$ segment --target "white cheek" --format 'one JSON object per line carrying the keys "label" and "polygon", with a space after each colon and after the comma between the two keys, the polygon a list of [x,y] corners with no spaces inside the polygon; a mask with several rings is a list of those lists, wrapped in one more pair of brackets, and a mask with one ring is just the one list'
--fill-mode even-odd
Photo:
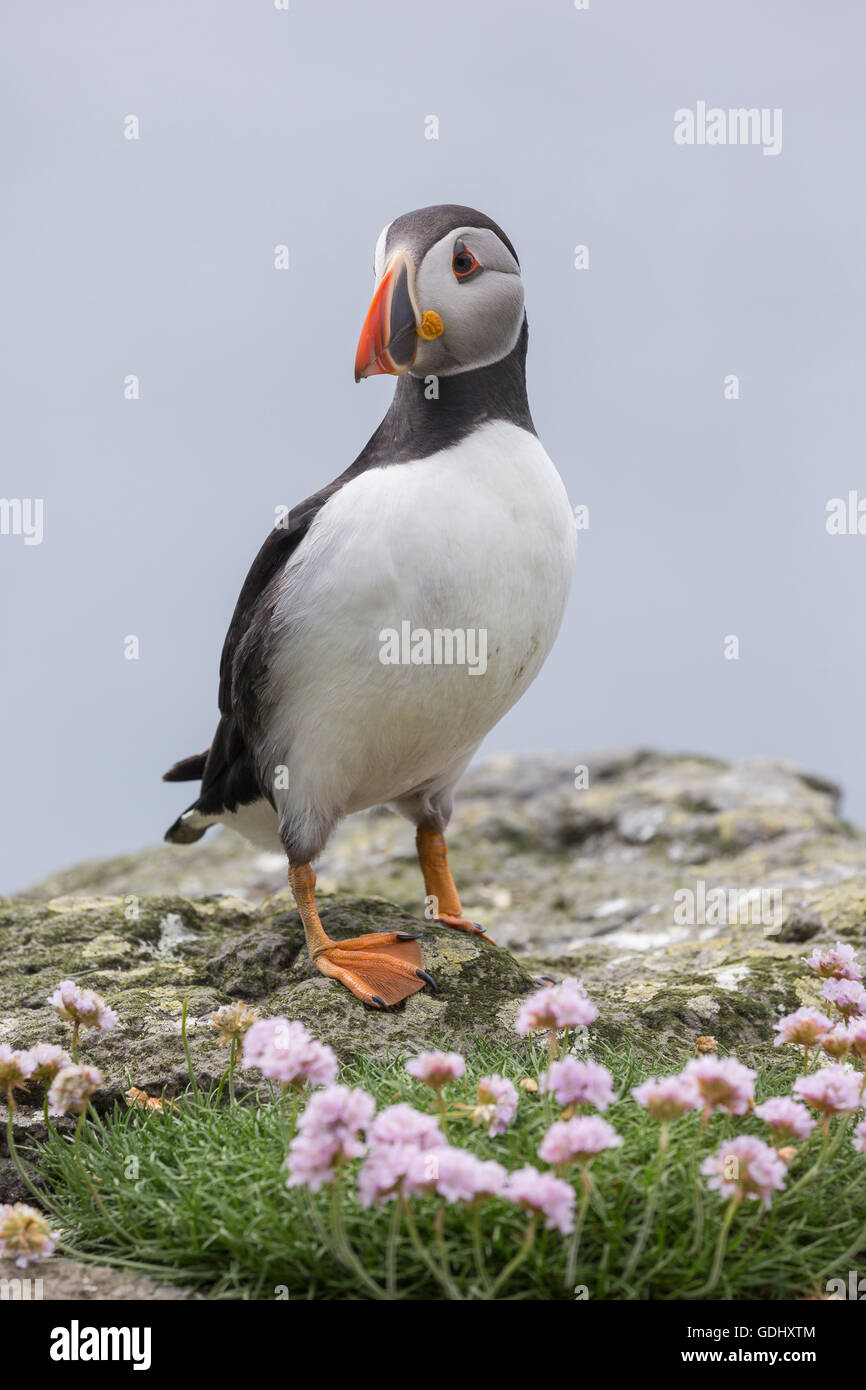
{"label": "white cheek", "polygon": [[381,277],[384,267],[385,250],[388,233],[392,224],[387,224],[382,230],[377,241],[374,254],[374,271],[377,282]]}

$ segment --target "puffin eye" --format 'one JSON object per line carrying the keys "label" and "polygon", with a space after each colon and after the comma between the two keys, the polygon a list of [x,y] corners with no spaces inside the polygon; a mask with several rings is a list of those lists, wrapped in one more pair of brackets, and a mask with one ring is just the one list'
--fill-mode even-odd
{"label": "puffin eye", "polygon": [[458,281],[464,281],[481,272],[483,268],[472,253],[460,239],[455,244],[452,260],[452,270]]}

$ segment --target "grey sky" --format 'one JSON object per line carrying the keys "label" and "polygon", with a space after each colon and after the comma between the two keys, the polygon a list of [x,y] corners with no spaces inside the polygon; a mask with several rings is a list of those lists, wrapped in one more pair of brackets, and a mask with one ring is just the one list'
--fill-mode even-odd
{"label": "grey sky", "polygon": [[[863,702],[866,635],[860,616],[866,537],[826,534],[826,501],[866,487],[864,464],[864,229],[862,74],[866,13],[858,3],[592,1],[584,13],[569,0],[438,0],[430,5],[293,0],[288,14],[264,0],[51,2],[7,12],[0,64],[4,102],[2,252],[7,284],[2,351],[3,497],[45,499],[43,544],[0,534],[4,831],[0,845],[0,890],[12,890],[57,866],[158,840],[189,790],[159,783],[170,761],[206,746],[215,724],[218,653],[239,585],[280,504],[293,505],[352,461],[388,405],[390,381],[352,382],[353,353],[370,294],[374,239],[390,218],[427,202],[468,202],[500,221],[522,258],[530,326],[529,385],[536,425],[575,502],[590,506],[571,605],[557,648],[534,688],[490,737],[485,749],[561,749],[567,778],[572,750],[636,743],[726,755],[761,753],[789,758],[843,781],[852,818],[866,820]],[[675,145],[674,111],[697,104],[783,109],[783,149]],[[123,400],[124,376],[140,376],[141,400]],[[273,269],[275,244],[290,246],[291,270]],[[590,269],[574,270],[574,245],[590,247]],[[741,399],[724,400],[724,377],[738,374]],[[740,660],[724,660],[725,635],[739,636]],[[140,140],[123,139],[126,115],[139,116]],[[139,638],[140,660],[124,659],[124,637]],[[424,139],[424,118],[439,118],[439,141]]]}

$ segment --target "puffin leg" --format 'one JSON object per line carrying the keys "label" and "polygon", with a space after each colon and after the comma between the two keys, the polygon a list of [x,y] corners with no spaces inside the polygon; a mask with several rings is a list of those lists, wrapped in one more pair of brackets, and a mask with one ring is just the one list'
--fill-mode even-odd
{"label": "puffin leg", "polygon": [[309,863],[289,867],[289,881],[303,922],[306,940],[311,959],[321,973],[339,981],[366,1004],[379,1010],[401,1001],[429,984],[435,989],[435,983],[423,968],[423,957],[417,938],[410,933],[400,932],[372,933],[337,942],[328,937],[321,923],[315,903],[316,876]]}
{"label": "puffin leg", "polygon": [[449,866],[446,840],[442,833],[432,828],[419,826],[416,836],[416,847],[425,885],[427,897],[433,899],[437,914],[434,920],[453,928],[492,941],[479,924],[464,917],[460,901]]}

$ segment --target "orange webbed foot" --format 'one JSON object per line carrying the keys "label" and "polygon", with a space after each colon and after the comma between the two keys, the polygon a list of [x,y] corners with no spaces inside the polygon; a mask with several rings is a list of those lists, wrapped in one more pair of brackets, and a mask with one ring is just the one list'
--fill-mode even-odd
{"label": "orange webbed foot", "polygon": [[435,982],[424,969],[421,948],[416,937],[409,933],[395,932],[381,932],[368,934],[336,942],[315,955],[314,965],[325,975],[338,980],[362,1001],[374,1008],[383,1009],[397,1003],[419,991],[428,984],[435,990]]}
{"label": "orange webbed foot", "polygon": [[439,916],[435,920],[441,924],[480,938],[492,944],[497,944],[486,933],[481,924],[459,916],[440,912]]}

